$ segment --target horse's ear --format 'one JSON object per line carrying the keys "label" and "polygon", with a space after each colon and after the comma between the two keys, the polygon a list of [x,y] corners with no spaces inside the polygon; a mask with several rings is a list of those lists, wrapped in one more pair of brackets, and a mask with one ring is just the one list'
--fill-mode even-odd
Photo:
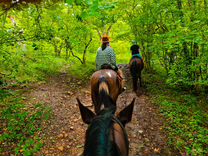
{"label": "horse's ear", "polygon": [[83,122],[87,124],[90,124],[92,120],[95,116],[95,115],[92,111],[82,104],[78,98],[77,97],[77,102],[78,102],[81,115]]}
{"label": "horse's ear", "polygon": [[117,116],[120,121],[123,125],[124,126],[129,122],[131,121],[132,117],[133,110],[134,106],[135,98],[134,98],[131,103],[131,104],[126,107],[121,111],[119,113]]}

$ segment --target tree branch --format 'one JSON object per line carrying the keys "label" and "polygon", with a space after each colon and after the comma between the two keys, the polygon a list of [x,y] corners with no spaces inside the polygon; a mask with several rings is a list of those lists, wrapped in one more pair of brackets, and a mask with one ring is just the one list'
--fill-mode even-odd
{"label": "tree branch", "polygon": [[112,23],[108,28],[107,31],[107,35],[110,35],[110,31],[113,25]]}
{"label": "tree branch", "polygon": [[90,39],[88,43],[84,45],[86,46],[85,47],[83,55],[83,63],[84,65],[86,61],[85,57],[86,59],[86,55],[87,49],[92,41],[92,33],[90,36]]}
{"label": "tree branch", "polygon": [[77,58],[83,65],[83,62],[78,56],[74,55],[73,51],[72,50],[71,48],[70,50],[71,52],[73,57]]}
{"label": "tree branch", "polygon": [[100,41],[102,37],[101,33],[97,27],[96,29],[100,38]]}

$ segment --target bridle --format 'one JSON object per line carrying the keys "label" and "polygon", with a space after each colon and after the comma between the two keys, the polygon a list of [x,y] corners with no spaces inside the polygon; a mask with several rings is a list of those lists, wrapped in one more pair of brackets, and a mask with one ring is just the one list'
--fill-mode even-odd
{"label": "bridle", "polygon": [[116,139],[115,136],[115,130],[117,133],[118,131],[116,131],[116,129],[113,128],[112,131],[112,138],[116,145],[117,149],[121,155],[124,154],[126,156],[128,155],[129,147],[129,143],[127,134],[125,129],[123,125],[119,120],[118,118],[113,115],[111,121],[112,119],[113,123],[118,124],[122,130],[122,131],[124,138],[125,145],[126,149],[126,153],[125,154],[120,151],[122,151],[116,143],[115,140]]}

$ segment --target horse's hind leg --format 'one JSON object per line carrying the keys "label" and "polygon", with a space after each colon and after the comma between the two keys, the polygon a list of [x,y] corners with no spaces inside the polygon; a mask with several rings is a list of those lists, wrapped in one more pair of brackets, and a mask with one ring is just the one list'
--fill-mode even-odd
{"label": "horse's hind leg", "polygon": [[133,77],[133,91],[137,91],[138,86],[137,82],[138,84],[138,77]]}
{"label": "horse's hind leg", "polygon": [[141,73],[139,73],[139,86],[142,87],[142,82]]}
{"label": "horse's hind leg", "polygon": [[95,92],[91,91],[91,97],[94,108],[96,114],[99,112],[100,108],[98,101],[98,96]]}
{"label": "horse's hind leg", "polygon": [[142,86],[142,80],[140,75],[139,80],[139,84],[141,88]]}

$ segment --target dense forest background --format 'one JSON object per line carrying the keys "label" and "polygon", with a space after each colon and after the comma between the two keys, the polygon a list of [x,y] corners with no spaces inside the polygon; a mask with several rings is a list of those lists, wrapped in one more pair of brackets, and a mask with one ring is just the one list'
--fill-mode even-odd
{"label": "dense forest background", "polygon": [[[170,0],[128,0],[128,2],[123,0],[76,0],[54,1],[50,0],[40,1],[26,1],[19,0],[15,1],[0,1],[0,81],[1,89],[2,113],[2,121],[9,121],[12,117],[12,111],[23,107],[13,106],[18,102],[15,100],[11,101],[5,100],[9,95],[7,87],[25,85],[32,83],[38,83],[44,81],[48,76],[56,74],[65,69],[70,73],[80,78],[84,79],[92,74],[95,69],[95,57],[97,49],[101,45],[100,38],[104,33],[109,34],[112,40],[110,45],[114,48],[117,58],[117,64],[128,64],[130,57],[130,46],[134,43],[140,45],[142,55],[145,62],[145,71],[150,91],[152,94],[154,102],[161,105],[163,114],[172,121],[172,129],[169,129],[170,135],[170,144],[174,144],[179,150],[184,151],[189,155],[207,155],[208,151],[207,109],[208,93],[208,4],[207,0],[178,0],[174,1]],[[14,139],[21,139],[22,136],[11,136],[11,133],[17,125],[13,125],[9,133],[1,136],[0,143],[5,142],[9,142]],[[163,95],[161,91],[156,90],[158,80],[162,80],[166,89],[170,89],[173,91],[167,95]],[[24,142],[24,138],[15,148],[17,155]],[[35,147],[35,150],[29,152],[34,152],[40,148]],[[29,120],[35,120],[37,116]],[[24,114],[26,119],[28,114]]]}
{"label": "dense forest background", "polygon": [[[53,71],[61,66],[61,62],[69,64],[74,60],[83,64],[87,64],[86,61],[95,61],[90,57],[95,54],[99,44],[99,37],[104,33],[110,33],[111,38],[113,39],[112,44],[118,56],[119,62],[126,63],[125,59],[129,56],[129,47],[132,41],[136,42],[141,46],[141,50],[148,70],[157,69],[167,75],[167,83],[189,89],[194,89],[198,91],[204,91],[208,83],[208,56],[207,43],[208,37],[207,20],[207,5],[206,1],[186,1],[178,0],[174,2],[170,1],[116,1],[76,1],[71,0],[64,2],[59,2],[45,1],[40,4],[28,4],[25,2],[2,5],[1,10],[1,61],[1,81],[6,80],[14,80],[20,82],[25,82],[41,78],[40,71],[48,72]],[[61,61],[59,60],[66,57],[67,61]]]}

